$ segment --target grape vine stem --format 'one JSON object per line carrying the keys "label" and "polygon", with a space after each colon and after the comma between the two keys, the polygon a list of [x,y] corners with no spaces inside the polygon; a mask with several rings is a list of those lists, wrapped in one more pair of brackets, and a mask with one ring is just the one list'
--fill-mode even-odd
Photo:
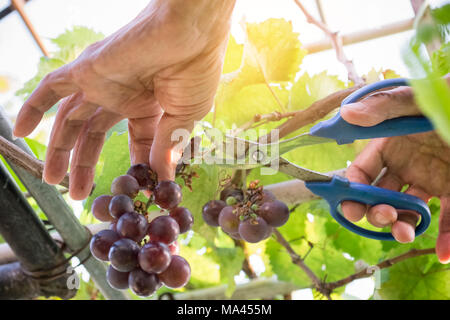
{"label": "grape vine stem", "polygon": [[[377,264],[376,266],[378,270],[390,267],[404,260],[421,256],[435,253],[435,248],[428,248],[426,249],[412,249],[400,255],[390,259],[385,260]],[[374,271],[374,266],[370,266],[358,272],[340,280],[334,282],[330,282],[325,284],[326,288],[331,291],[337,288],[345,285],[357,279],[359,279],[372,276]]]}
{"label": "grape vine stem", "polygon": [[[36,177],[43,180],[44,163],[43,162],[28,154],[12,143],[3,137],[0,136],[0,154],[9,161],[23,168]],[[59,184],[64,187],[69,188],[69,176],[70,175],[66,174],[63,180]]]}
{"label": "grape vine stem", "polygon": [[294,0],[297,5],[303,13],[306,18],[307,22],[316,26],[323,31],[330,40],[333,47],[336,52],[336,56],[338,61],[342,63],[345,67],[347,71],[348,75],[348,79],[358,85],[364,83],[364,81],[358,74],[352,61],[347,58],[343,49],[343,42],[341,37],[338,32],[333,32],[325,23],[320,21],[310,14],[299,0]]}
{"label": "grape vine stem", "polygon": [[273,234],[275,235],[277,242],[281,244],[287,251],[290,256],[293,263],[302,269],[312,282],[316,290],[322,294],[328,299],[331,300],[331,291],[327,287],[320,279],[305,263],[303,258],[298,255],[288,242],[277,229],[274,229]]}

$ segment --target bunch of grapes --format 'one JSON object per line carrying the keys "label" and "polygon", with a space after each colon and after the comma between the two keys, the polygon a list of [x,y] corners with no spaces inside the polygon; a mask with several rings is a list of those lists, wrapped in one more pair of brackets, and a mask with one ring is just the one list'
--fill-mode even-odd
{"label": "bunch of grapes", "polygon": [[251,243],[256,243],[268,238],[272,233],[274,227],[279,227],[285,224],[289,218],[289,210],[286,204],[280,201],[268,190],[264,190],[262,186],[258,186],[259,181],[252,181],[246,191],[235,188],[226,188],[222,191],[220,196],[221,200],[214,200],[210,201],[203,206],[202,213],[203,218],[208,225],[215,227],[220,226],[223,231],[235,240],[244,240]]}
{"label": "bunch of grapes", "polygon": [[[158,183],[156,175],[147,164],[137,164],[130,167],[127,173],[114,179],[111,186],[111,195],[101,195],[94,200],[92,207],[92,213],[98,220],[111,222],[109,229],[101,231],[93,236],[90,243],[91,254],[98,259],[111,262],[107,271],[107,280],[112,287],[123,290],[129,288],[136,294],[140,296],[150,296],[163,285],[172,288],[183,287],[189,280],[191,272],[189,263],[178,254],[179,249],[177,241],[178,235],[187,232],[193,226],[193,216],[188,209],[178,206],[182,199],[181,187],[173,181],[162,181]],[[151,220],[147,210],[150,203],[154,203],[160,207],[162,214]],[[146,190],[151,194],[148,204],[133,200],[141,190]]]}

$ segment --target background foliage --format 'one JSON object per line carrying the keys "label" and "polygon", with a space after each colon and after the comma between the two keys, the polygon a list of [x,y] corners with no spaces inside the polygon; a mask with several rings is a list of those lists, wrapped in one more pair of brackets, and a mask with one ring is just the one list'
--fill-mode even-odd
{"label": "background foliage", "polygon": [[[311,75],[302,71],[302,61],[307,53],[298,39],[298,34],[293,32],[291,24],[283,19],[270,19],[261,23],[246,24],[246,40],[241,45],[231,36],[226,54],[222,80],[215,100],[214,111],[203,120],[224,131],[249,121],[257,114],[294,111],[304,109],[314,102],[334,92],[352,86],[325,72]],[[182,290],[191,290],[224,284],[228,284],[227,295],[231,295],[235,287],[235,276],[242,273],[242,268],[245,257],[252,254],[259,256],[266,266],[259,276],[273,277],[304,287],[311,287],[311,281],[291,260],[285,249],[273,238],[258,244],[246,244],[242,247],[216,228],[208,227],[201,218],[201,207],[208,201],[218,197],[220,180],[233,173],[217,166],[198,165],[190,167],[200,176],[193,180],[193,192],[184,187],[182,204],[191,210],[195,218],[193,231],[181,238],[181,254],[191,263],[192,277],[188,286]],[[382,242],[360,237],[344,229],[332,219],[325,201],[317,200],[294,207],[288,223],[279,230],[300,256],[308,253],[305,262],[320,278],[329,281],[338,280],[355,272],[356,262],[370,265],[413,249],[434,247],[437,234],[439,200],[433,199],[431,204],[432,224],[429,230],[412,244],[401,244],[393,242]],[[384,299],[450,299],[450,274],[446,266],[440,264],[434,254],[411,259],[383,271],[381,287],[376,290],[377,295]],[[421,69],[426,78],[413,84],[424,112],[433,119],[443,136],[450,140],[450,91],[439,77],[450,70],[450,46],[446,44],[427,61],[421,54],[420,47],[427,37],[417,36],[405,56],[413,70]],[[129,165],[129,156],[126,126],[122,123],[110,131],[96,168],[95,182],[97,186],[93,195],[84,202],[84,212],[80,218],[84,224],[96,222],[89,211],[93,199],[100,194],[108,194],[111,181],[117,176],[125,173]],[[104,36],[82,27],[76,27],[53,40],[60,49],[49,58],[41,58],[38,74],[17,93],[26,99],[45,74],[73,60],[85,47]],[[313,170],[325,172],[346,167],[365,144],[356,143],[339,147],[332,144],[307,147],[289,152],[285,157],[290,161]],[[259,179],[266,185],[291,179],[280,172],[270,176],[260,176],[257,169],[249,175],[248,180]],[[397,76],[393,70],[373,70],[364,77],[369,82]],[[76,298],[100,298],[91,282],[83,283]],[[27,141],[41,160],[45,153],[45,147],[32,140]],[[264,124],[259,128],[269,130],[282,123],[277,121]],[[345,288],[339,288],[332,297],[338,298]],[[437,13],[438,17],[448,18],[450,15]],[[433,29],[432,35],[436,35],[439,29]],[[168,290],[164,287],[158,294]],[[307,127],[292,134],[298,134]]]}

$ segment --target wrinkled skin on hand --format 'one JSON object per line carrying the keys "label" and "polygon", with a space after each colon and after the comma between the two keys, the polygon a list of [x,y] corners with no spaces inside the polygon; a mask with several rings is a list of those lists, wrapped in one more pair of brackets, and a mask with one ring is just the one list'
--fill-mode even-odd
{"label": "wrinkled skin on hand", "polygon": [[[405,193],[418,197],[426,202],[433,196],[439,197],[441,201],[441,209],[439,223],[439,234],[436,244],[436,254],[442,263],[450,263],[450,147],[434,132],[404,136],[375,139],[370,142],[348,169],[346,175],[350,181],[368,184],[372,183],[385,166],[387,171],[376,186],[396,191],[400,191],[404,185],[410,185]],[[342,117],[350,123],[365,126],[372,126],[385,120],[407,115],[417,115],[421,113],[414,102],[412,91],[410,87],[401,87],[376,93],[356,103],[344,106],[341,111]],[[377,227],[383,227],[391,225],[391,231],[397,241],[402,242],[410,242],[414,240],[414,230],[420,215],[416,213],[397,210],[386,204],[369,207],[359,203],[347,201],[342,203],[342,209],[346,218],[352,221],[358,221],[365,215],[370,223]]]}
{"label": "wrinkled skin on hand", "polygon": [[77,59],[47,75],[21,109],[14,130],[14,136],[21,137],[29,135],[41,120],[44,112],[60,101],[47,152],[43,179],[50,184],[57,184],[62,180],[68,169],[70,153],[73,149],[70,174],[70,196],[77,200],[87,198],[92,187],[95,167],[102,148],[107,130],[122,119],[128,118],[131,163],[149,163],[158,174],[159,180],[173,180],[177,157],[171,152],[175,142],[171,142],[171,134],[175,129],[184,128],[191,132],[195,120],[201,120],[210,110],[220,77],[230,24],[230,18],[235,0],[226,0],[217,5],[205,0],[188,2],[177,0],[157,0],[151,2],[134,20],[107,38],[88,47]]}

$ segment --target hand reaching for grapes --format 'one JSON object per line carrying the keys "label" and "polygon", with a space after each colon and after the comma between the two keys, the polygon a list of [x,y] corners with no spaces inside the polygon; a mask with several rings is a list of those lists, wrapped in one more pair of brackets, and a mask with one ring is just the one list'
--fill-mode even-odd
{"label": "hand reaching for grapes", "polygon": [[[352,181],[367,184],[372,183],[379,174],[384,166],[388,169],[376,186],[383,188],[400,191],[405,184],[409,186],[405,193],[418,197],[426,202],[433,196],[440,197],[441,203],[441,210],[439,224],[439,233],[436,245],[436,253],[441,263],[450,263],[450,147],[434,132],[413,135],[372,140],[347,170],[347,178]],[[341,110],[342,117],[350,123],[363,126],[373,126],[387,119],[403,116],[421,114],[414,101],[412,90],[408,87],[400,87],[392,90],[379,92],[359,102],[344,106]],[[370,223],[377,227],[383,227],[391,225],[391,231],[396,240],[400,242],[410,242],[414,240],[414,230],[419,217],[416,213],[397,210],[387,204],[382,204],[368,208],[363,204],[347,201],[342,203],[342,209],[346,218],[352,221],[358,221],[365,215]]]}
{"label": "hand reaching for grapes", "polygon": [[177,155],[172,155],[171,133],[179,127],[192,131],[194,121],[199,120],[210,110],[221,73],[223,57],[227,42],[231,14],[235,0],[212,2],[208,0],[154,0],[131,22],[107,38],[90,46],[74,61],[47,75],[21,109],[14,130],[14,136],[21,137],[29,135],[38,124],[46,111],[61,100],[51,134],[44,169],[44,180],[51,184],[58,184],[67,172],[70,154],[73,148],[70,175],[70,196],[74,199],[85,199],[92,189],[95,168],[105,137],[105,132],[121,119],[128,118],[131,163],[149,163],[157,173],[160,180],[173,180]]}

